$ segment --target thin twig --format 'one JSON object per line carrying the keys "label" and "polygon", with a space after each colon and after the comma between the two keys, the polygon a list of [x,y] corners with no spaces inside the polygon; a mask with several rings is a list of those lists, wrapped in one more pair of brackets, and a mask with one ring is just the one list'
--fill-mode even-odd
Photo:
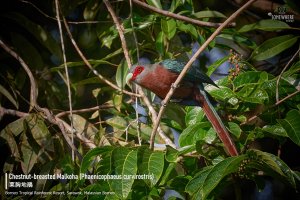
{"label": "thin twig", "polygon": [[[139,98],[135,97],[135,110],[137,125],[136,125],[138,140],[139,145],[141,146],[141,141],[142,143],[140,132],[140,125],[139,120],[138,105],[138,99]],[[138,89],[136,86],[136,91],[134,92],[138,93]]]}
{"label": "thin twig", "polygon": [[296,58],[297,54],[299,54],[300,50],[300,47],[297,51],[285,66],[284,68],[279,75],[276,82],[276,102],[280,101],[279,100],[279,83],[282,76],[285,71],[289,66],[294,59]]}
{"label": "thin twig", "polygon": [[[124,28],[118,19],[109,1],[105,0],[103,1],[107,8],[115,24],[120,37],[121,43],[125,58],[129,68],[133,65],[132,64],[129,54],[126,41],[124,34]],[[138,118],[138,114],[136,110],[137,124],[137,136],[139,145],[141,145],[141,140],[142,142],[140,135],[140,130]],[[127,131],[126,133],[126,139],[127,137]]]}
{"label": "thin twig", "polygon": [[[149,100],[141,88],[141,91],[139,91],[142,96],[141,98],[142,98],[144,103],[145,103],[148,108],[150,113],[151,113],[151,118],[153,122],[155,122],[157,118],[157,113],[156,111]],[[157,130],[159,134],[159,135],[165,142],[165,143],[175,149],[177,148],[176,146],[169,137],[165,134],[160,126],[161,125],[158,125]],[[149,140],[150,144],[151,144],[151,139]]]}
{"label": "thin twig", "polygon": [[[62,51],[63,57],[64,66],[65,70],[66,77],[66,81],[68,96],[69,108],[70,114],[71,130],[75,130],[76,131],[74,128],[73,119],[73,114],[72,109],[73,111],[72,104],[72,95],[71,91],[69,74],[68,69],[66,56],[65,52],[65,48],[63,36],[61,22],[60,17],[60,13],[59,4],[58,0],[55,0],[55,4],[57,21],[59,29],[60,38]],[[74,135],[75,134],[71,133],[71,140],[74,145]],[[75,158],[74,151],[72,149],[72,159],[74,162]]]}
{"label": "thin twig", "polygon": [[1,106],[0,109],[0,118],[1,120],[3,116],[6,115],[10,115],[15,116],[21,118],[25,117],[29,115],[29,113],[27,113],[15,110],[5,108]]}
{"label": "thin twig", "polygon": [[[184,16],[180,15],[167,11],[159,9],[142,2],[138,0],[132,0],[134,3],[140,6],[149,10],[165,16],[173,18],[179,20],[183,21],[200,26],[213,27],[218,27],[223,23],[219,23],[207,22],[201,21]],[[235,26],[235,23],[229,23],[225,25],[228,26]]]}
{"label": "thin twig", "polygon": [[[113,19],[119,33],[126,61],[127,61],[129,69],[131,66],[131,62],[128,51],[125,38],[123,29],[122,29],[119,21],[114,12],[114,11],[111,7],[110,3],[106,0],[104,2],[107,6],[108,4],[109,11]],[[136,85],[138,92],[140,95],[140,96],[148,108],[151,114],[151,117],[152,121],[155,121],[157,114],[151,103],[144,93],[141,87],[137,85]],[[176,146],[164,133],[160,127],[158,127],[159,134],[161,138],[165,141],[166,144],[171,146],[174,148],[176,148]]]}
{"label": "thin twig", "polygon": [[125,49],[128,49],[126,43],[125,37],[124,34],[119,34],[124,32],[124,28],[121,23],[120,23],[118,18],[117,18],[111,5],[107,0],[102,1],[104,2],[113,20],[116,25],[117,31],[118,31],[121,42],[122,47],[124,51],[124,55],[127,63],[129,67],[132,65],[128,50],[126,52]]}
{"label": "thin twig", "polygon": [[[114,106],[112,105],[100,105],[98,106],[97,106],[89,108],[74,110],[73,109],[73,113],[82,113],[91,112],[96,110],[103,109],[114,108]],[[70,114],[70,111],[63,111],[55,115],[57,117],[62,117],[62,116]]]}
{"label": "thin twig", "polygon": [[134,39],[135,46],[136,50],[137,63],[139,63],[139,57],[140,59],[139,53],[139,49],[137,36],[134,28],[133,15],[132,9],[133,10],[132,0],[129,0],[130,6],[130,19],[132,31]]}
{"label": "thin twig", "polygon": [[[138,63],[139,63],[139,51],[138,42],[135,30],[134,29],[133,17],[132,6],[133,8],[132,4],[132,0],[129,0],[130,8],[130,16],[129,16],[131,24],[133,36],[134,37],[134,41],[136,50],[136,55]],[[140,134],[140,130],[139,115],[137,108],[138,106],[138,99],[139,98],[135,97],[135,105],[136,109],[135,109],[137,125],[136,129],[137,127],[138,138],[141,138]],[[138,87],[136,87],[136,89],[135,93],[138,93]],[[140,140],[138,141],[140,146],[141,146],[141,142],[143,141]]]}
{"label": "thin twig", "polygon": [[[298,90],[296,91],[291,94],[290,94],[278,101],[274,104],[267,108],[266,110],[271,109],[279,105],[288,99],[291,98],[299,93],[300,93],[300,90]],[[265,112],[265,109],[261,111],[257,114],[251,117],[246,121],[240,124],[243,125],[248,124],[250,122],[254,120],[260,116],[258,115],[260,115]]]}
{"label": "thin twig", "polygon": [[277,106],[286,100],[294,96],[299,93],[300,93],[300,90],[298,90],[296,91],[291,94],[290,94],[282,99],[278,101],[273,105],[275,106],[271,106],[271,108]]}
{"label": "thin twig", "polygon": [[158,126],[161,118],[165,110],[166,106],[166,105],[169,101],[178,85],[190,68],[199,55],[204,51],[209,44],[226,26],[234,19],[244,10],[249,6],[256,0],[250,0],[230,16],[225,22],[221,24],[221,26],[217,28],[214,32],[204,43],[198,50],[191,58],[185,66],[184,68],[179,75],[177,79],[174,83],[173,86],[175,87],[171,87],[168,93],[163,101],[162,100],[163,105],[160,109],[159,113],[156,120],[155,120],[150,140],[150,148],[153,149],[156,132]]}

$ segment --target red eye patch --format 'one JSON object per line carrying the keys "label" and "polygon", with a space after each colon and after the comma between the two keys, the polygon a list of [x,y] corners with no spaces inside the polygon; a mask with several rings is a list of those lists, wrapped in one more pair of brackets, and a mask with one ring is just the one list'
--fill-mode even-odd
{"label": "red eye patch", "polygon": [[132,80],[135,80],[138,75],[144,70],[144,67],[142,66],[137,66],[134,71],[133,73]]}

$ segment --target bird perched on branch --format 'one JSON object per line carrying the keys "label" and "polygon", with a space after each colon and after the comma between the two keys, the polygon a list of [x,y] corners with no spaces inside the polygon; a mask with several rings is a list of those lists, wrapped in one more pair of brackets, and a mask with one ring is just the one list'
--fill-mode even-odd
{"label": "bird perched on branch", "polygon": [[[201,106],[208,119],[217,133],[220,139],[223,143],[227,152],[232,156],[238,155],[236,148],[225,126],[211,103],[209,95],[204,89],[203,83],[207,83],[218,87],[208,76],[195,67],[191,67],[179,85],[175,90],[172,99],[181,104],[197,106]],[[126,82],[133,82],[151,91],[161,98],[165,98],[170,89],[184,67],[185,63],[174,60],[168,59],[158,63],[139,65],[133,65],[130,70],[126,78]]]}

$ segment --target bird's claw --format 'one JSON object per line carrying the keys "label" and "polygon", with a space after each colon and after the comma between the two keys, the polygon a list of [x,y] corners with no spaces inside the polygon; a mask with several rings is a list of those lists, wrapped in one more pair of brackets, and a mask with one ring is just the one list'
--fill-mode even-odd
{"label": "bird's claw", "polygon": [[161,101],[161,105],[164,107],[168,106],[166,105],[168,104],[164,102],[166,101]]}
{"label": "bird's claw", "polygon": [[171,88],[174,89],[178,88],[179,86],[179,84],[176,85],[175,83],[172,83]]}

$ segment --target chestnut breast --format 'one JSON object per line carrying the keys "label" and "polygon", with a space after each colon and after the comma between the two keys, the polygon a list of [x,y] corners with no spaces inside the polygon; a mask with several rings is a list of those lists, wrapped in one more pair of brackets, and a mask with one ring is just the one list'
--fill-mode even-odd
{"label": "chestnut breast", "polygon": [[[159,65],[154,69],[154,70],[150,72],[143,78],[139,84],[155,93],[155,94],[161,98],[165,98],[172,85],[176,80],[178,76],[178,74],[170,71]],[[173,98],[179,98],[183,99],[191,97],[193,93],[193,84],[189,82],[181,82],[180,86],[176,89],[172,97]]]}

